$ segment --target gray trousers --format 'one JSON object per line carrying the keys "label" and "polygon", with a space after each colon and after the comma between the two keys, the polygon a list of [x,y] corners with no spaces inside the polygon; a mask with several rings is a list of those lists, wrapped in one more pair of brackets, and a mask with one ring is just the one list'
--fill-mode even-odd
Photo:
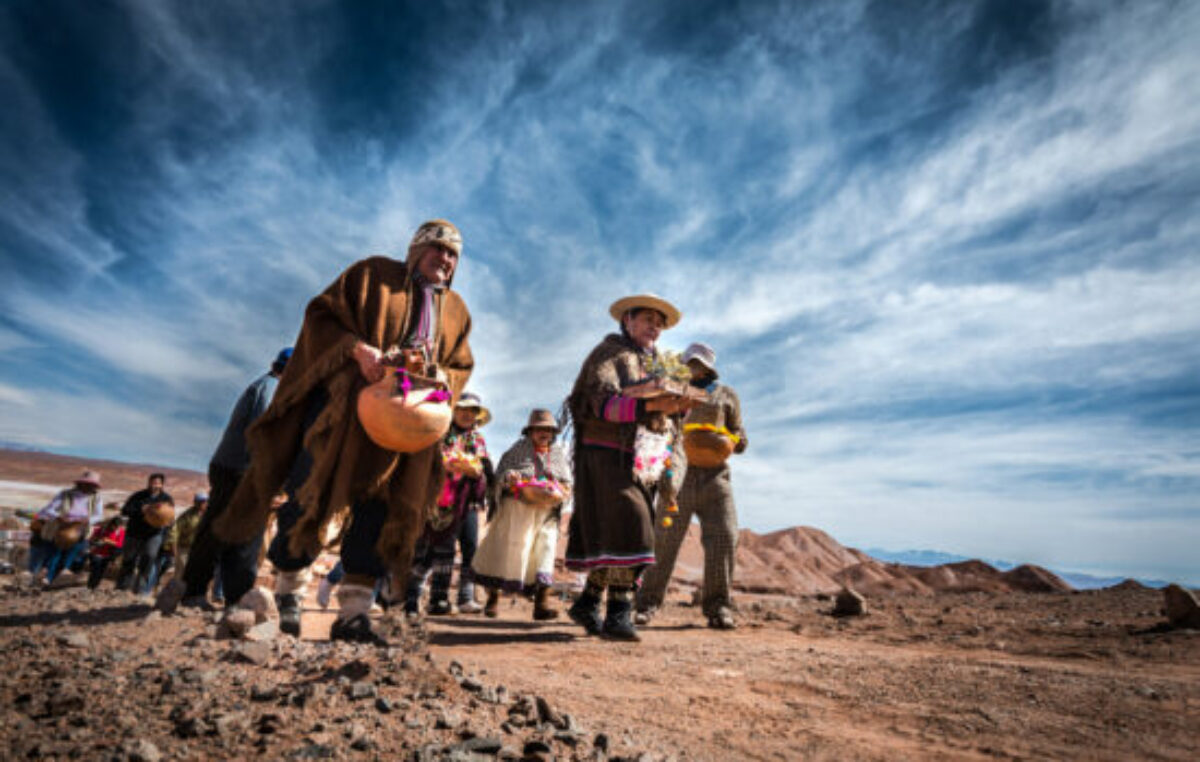
{"label": "gray trousers", "polygon": [[728,464],[715,468],[688,467],[678,499],[679,514],[674,515],[672,526],[663,528],[661,520],[655,522],[655,564],[646,572],[638,598],[639,611],[661,606],[677,557],[679,549],[694,515],[698,518],[701,528],[701,541],[704,552],[704,571],[702,597],[703,613],[711,617],[722,608],[731,607],[731,585],[735,570],[737,538],[737,519]]}

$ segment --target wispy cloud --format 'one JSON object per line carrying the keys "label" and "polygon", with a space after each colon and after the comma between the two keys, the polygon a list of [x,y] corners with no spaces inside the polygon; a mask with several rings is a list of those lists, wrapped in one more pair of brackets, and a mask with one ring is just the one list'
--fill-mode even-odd
{"label": "wispy cloud", "polygon": [[[1200,443],[1194,435],[1200,388],[1200,137],[1200,11],[1187,4],[1148,2],[1115,7],[1050,3],[1028,17],[1002,2],[903,10],[894,4],[646,3],[422,6],[372,15],[351,2],[168,5],[133,2],[100,7],[25,5],[0,11],[0,91],[17,117],[0,125],[0,408],[4,440],[202,467],[236,394],[298,330],[305,303],[349,263],[370,252],[401,256],[410,231],[424,218],[447,215],[464,229],[468,250],[456,283],[473,311],[478,369],[472,382],[498,416],[488,435],[498,449],[517,433],[530,406],[554,406],[567,393],[584,353],[611,327],[606,304],[628,291],[654,290],[676,301],[686,320],[663,338],[673,348],[701,338],[717,346],[725,378],[741,392],[753,444],[735,472],[741,516],[753,528],[815,523],[863,546],[935,545],[970,554],[1200,578],[1193,556]],[[31,42],[53,23],[60,47]]]}

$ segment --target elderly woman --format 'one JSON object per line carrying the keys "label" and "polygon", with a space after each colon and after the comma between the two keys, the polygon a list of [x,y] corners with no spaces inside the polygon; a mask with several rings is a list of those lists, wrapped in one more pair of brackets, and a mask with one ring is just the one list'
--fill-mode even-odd
{"label": "elderly woman", "polygon": [[[654,562],[654,508],[657,486],[669,467],[676,428],[669,416],[687,411],[691,403],[684,398],[669,396],[643,398],[634,391],[651,378],[651,369],[658,359],[655,344],[661,332],[679,322],[681,312],[661,297],[647,294],[621,298],[610,307],[610,314],[619,322],[620,332],[606,336],[584,362],[567,403],[575,427],[575,499],[565,563],[569,569],[588,572],[586,587],[568,614],[590,634],[623,640],[639,640],[631,615],[634,590],[644,569]],[[603,621],[600,615],[600,603],[607,590],[607,610]]]}
{"label": "elderly woman", "polygon": [[497,617],[500,592],[533,592],[535,604],[533,619],[539,621],[556,619],[559,613],[550,600],[562,505],[570,491],[572,479],[568,462],[562,447],[554,442],[560,430],[552,412],[542,409],[534,409],[520,438],[502,457],[497,468],[496,479],[499,507],[475,558],[476,581],[490,589],[484,612],[489,617]]}

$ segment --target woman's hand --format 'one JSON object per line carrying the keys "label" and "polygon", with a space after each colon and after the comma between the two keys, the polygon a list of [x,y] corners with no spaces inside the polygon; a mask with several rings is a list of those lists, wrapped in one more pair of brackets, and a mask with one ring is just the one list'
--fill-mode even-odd
{"label": "woman's hand", "polygon": [[646,403],[646,410],[650,412],[662,412],[668,415],[673,415],[686,412],[692,408],[695,404],[693,400],[682,397],[665,396],[650,399]]}
{"label": "woman's hand", "polygon": [[354,346],[353,357],[359,367],[361,373],[368,382],[375,383],[381,380],[386,374],[386,369],[382,364],[383,353],[379,349],[360,341]]}

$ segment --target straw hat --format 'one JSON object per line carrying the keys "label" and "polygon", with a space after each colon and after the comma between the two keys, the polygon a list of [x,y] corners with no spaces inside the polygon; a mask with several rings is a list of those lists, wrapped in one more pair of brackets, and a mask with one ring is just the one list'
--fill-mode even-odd
{"label": "straw hat", "polygon": [[477,394],[470,392],[463,392],[454,406],[457,408],[473,408],[478,411],[475,426],[479,429],[491,421],[492,417],[489,409],[483,406],[481,399]]}
{"label": "straw hat", "polygon": [[617,300],[610,307],[610,315],[619,322],[630,309],[647,308],[660,312],[665,318],[665,328],[671,328],[681,320],[681,312],[673,305],[657,295],[647,293],[627,296]]}
{"label": "straw hat", "polygon": [[692,360],[697,361],[711,372],[714,378],[718,377],[718,372],[715,366],[715,351],[710,347],[703,343],[697,342],[689,345],[683,353],[682,360],[685,364]]}
{"label": "straw hat", "polygon": [[531,411],[526,427],[522,431],[522,436],[528,436],[530,429],[535,428],[548,428],[553,429],[556,434],[561,431],[554,416],[549,410],[543,409],[535,409]]}
{"label": "straw hat", "polygon": [[75,480],[75,484],[80,485],[86,485],[93,486],[98,489],[101,487],[100,475],[96,471],[88,469],[83,471],[80,477]]}

